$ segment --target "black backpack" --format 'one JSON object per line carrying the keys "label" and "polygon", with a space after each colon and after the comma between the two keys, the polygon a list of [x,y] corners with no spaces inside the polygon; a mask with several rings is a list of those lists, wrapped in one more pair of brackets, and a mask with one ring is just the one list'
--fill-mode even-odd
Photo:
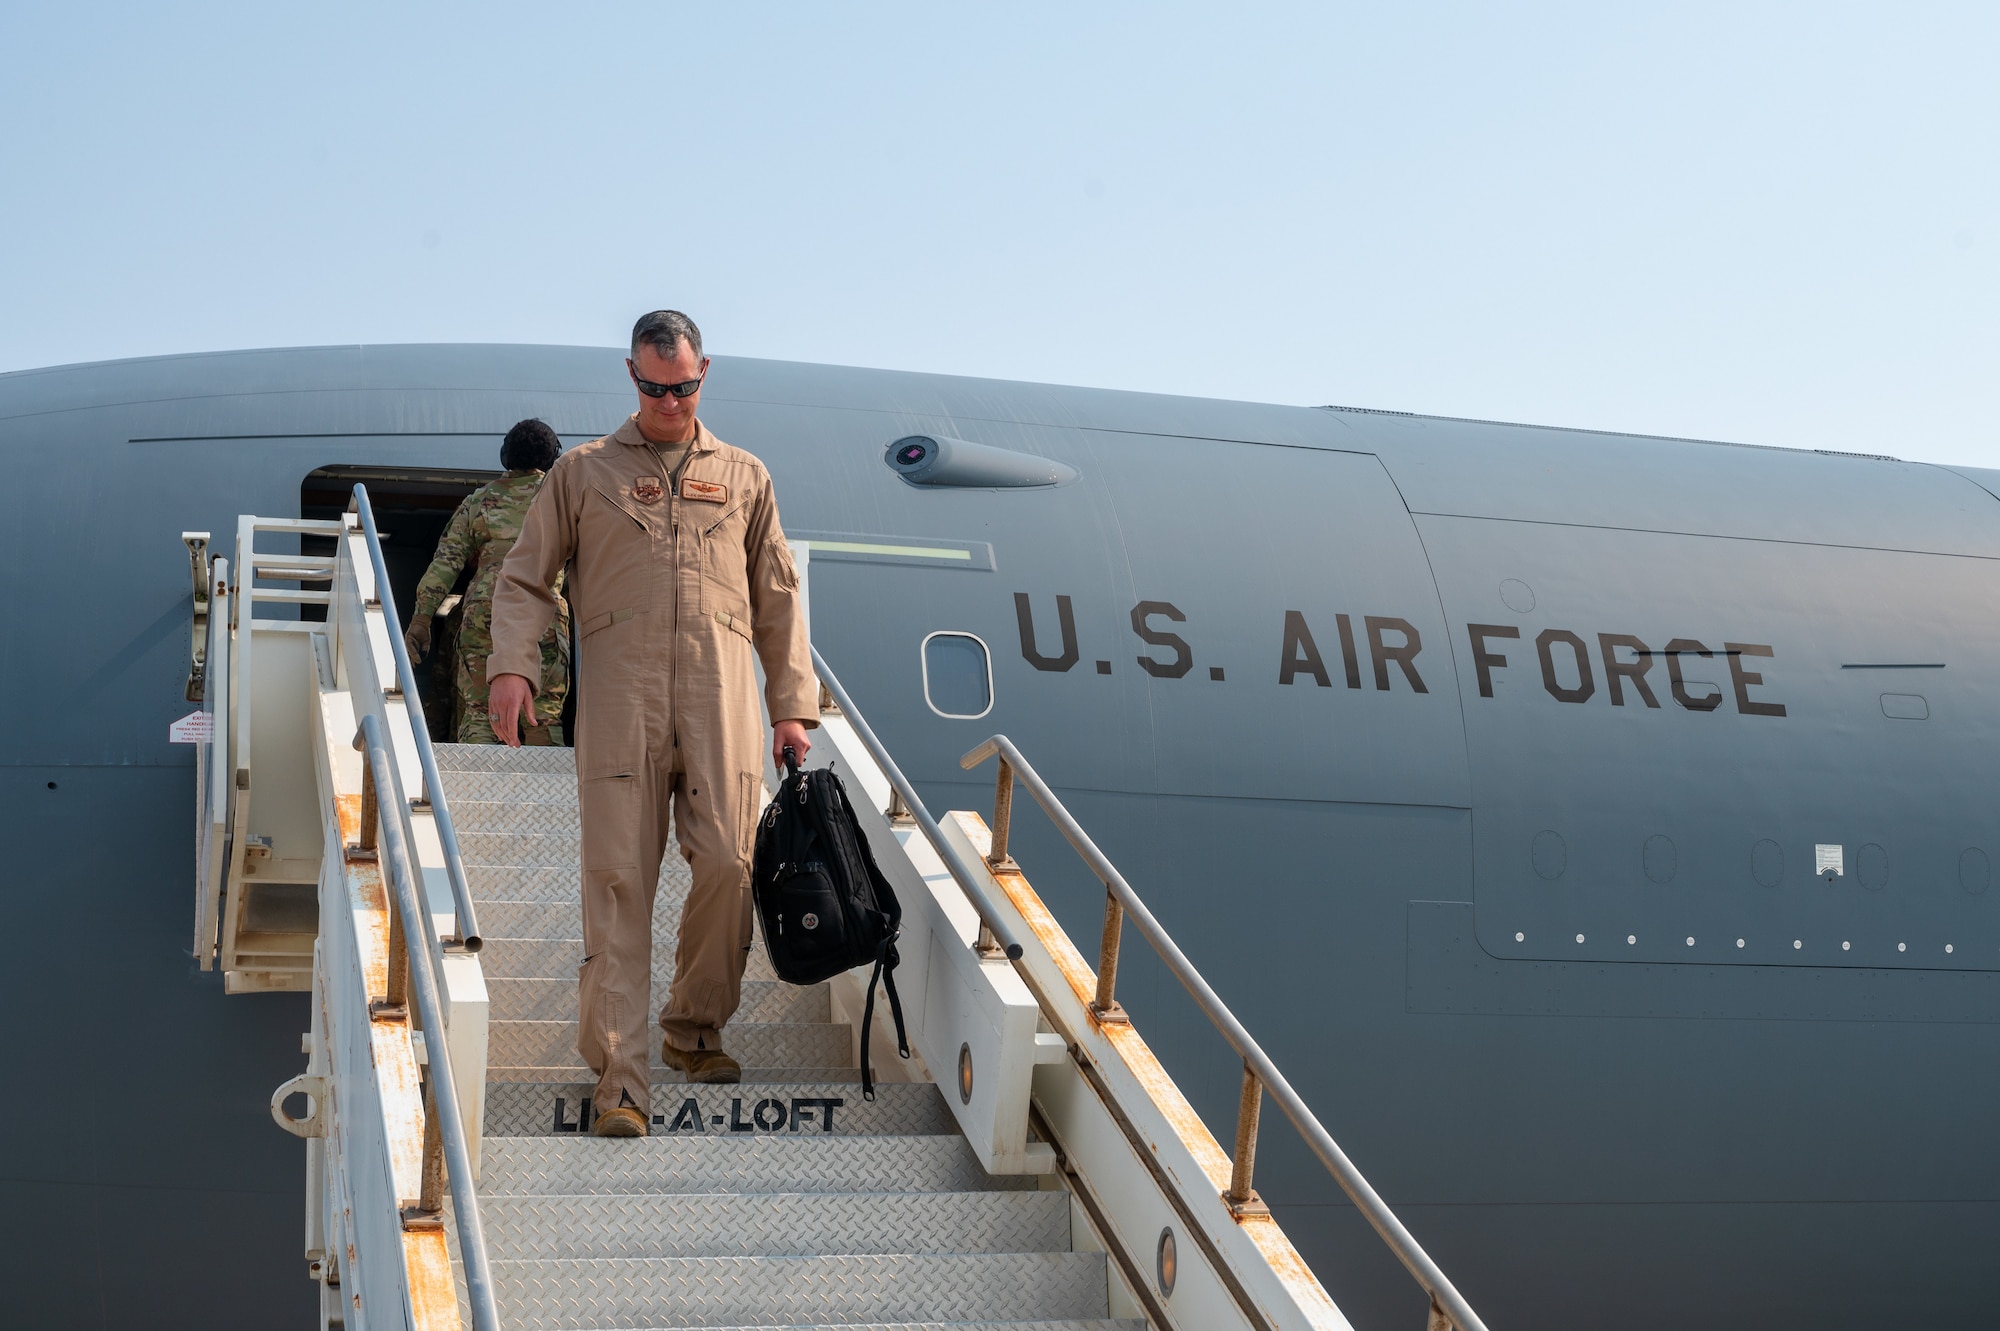
{"label": "black backpack", "polygon": [[854,967],[873,964],[861,1027],[861,1069],[864,1099],[875,1098],[868,1046],[878,981],[885,989],[895,1023],[899,1054],[910,1057],[903,1015],[894,981],[901,910],[897,898],[876,863],[838,777],[831,770],[801,771],[790,746],[783,751],[788,774],[759,822],[753,865],[752,889],[768,953],[778,978],[796,985],[813,985]]}

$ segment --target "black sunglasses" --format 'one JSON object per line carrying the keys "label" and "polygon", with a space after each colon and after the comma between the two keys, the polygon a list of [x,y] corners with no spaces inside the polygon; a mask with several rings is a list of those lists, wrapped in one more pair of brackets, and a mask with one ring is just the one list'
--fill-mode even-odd
{"label": "black sunglasses", "polygon": [[670,384],[657,383],[639,378],[632,363],[628,358],[628,371],[640,392],[652,398],[661,398],[670,394],[676,398],[684,399],[693,395],[701,388],[707,368],[705,363],[701,375],[694,379]]}

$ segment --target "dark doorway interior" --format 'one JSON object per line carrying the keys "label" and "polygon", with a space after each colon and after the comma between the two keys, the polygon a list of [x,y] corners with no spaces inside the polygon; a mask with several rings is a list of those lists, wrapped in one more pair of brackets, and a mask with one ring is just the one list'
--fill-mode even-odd
{"label": "dark doorway interior", "polygon": [[[416,589],[456,508],[475,489],[503,474],[499,471],[381,466],[329,466],[314,470],[301,482],[300,517],[314,519],[336,519],[349,508],[355,483],[366,484],[377,523],[400,628],[406,628]],[[440,614],[434,619],[432,649],[424,661],[413,663],[433,743],[452,742],[453,650],[456,642],[457,614]],[[566,744],[573,740],[578,690],[575,672],[575,643],[572,639],[571,684],[561,723]],[[301,537],[301,554],[332,553],[333,538]],[[473,568],[462,570],[453,594],[463,594],[471,579]],[[323,607],[305,606],[302,617],[324,620]]]}
{"label": "dark doorway interior", "polygon": [[[400,628],[407,626],[415,591],[456,508],[467,495],[501,474],[497,471],[355,466],[328,466],[309,473],[301,486],[300,517],[310,519],[336,519],[349,508],[355,483],[366,484],[381,540]],[[451,740],[452,655],[456,636],[457,615],[440,615],[434,623],[432,650],[425,660],[413,664],[434,743]],[[334,542],[329,537],[303,537],[301,554],[332,553]],[[464,569],[453,592],[463,592],[474,570]],[[302,607],[306,618],[324,619],[324,607]]]}

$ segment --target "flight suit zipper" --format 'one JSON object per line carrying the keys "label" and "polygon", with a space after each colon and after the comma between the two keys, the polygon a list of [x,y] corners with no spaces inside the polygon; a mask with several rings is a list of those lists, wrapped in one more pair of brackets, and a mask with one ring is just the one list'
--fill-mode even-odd
{"label": "flight suit zipper", "polygon": [[[680,493],[682,479],[702,448],[699,428],[677,468],[669,469],[657,446],[648,443],[648,450],[661,470],[667,493],[671,559],[669,569],[673,592],[674,610],[672,631],[673,637],[669,652],[669,667],[672,672],[669,695],[670,723],[670,749],[678,750],[678,700],[681,671],[678,658],[682,617],[682,579],[684,552],[679,543],[683,499]],[[699,535],[703,539],[743,505],[741,500],[736,507]]]}
{"label": "flight suit zipper", "polygon": [[[678,540],[680,499],[678,477],[666,474],[670,551],[670,573],[674,610],[669,656],[671,675],[669,699],[670,737],[670,755],[678,749],[678,696],[681,672],[678,661],[678,653],[682,606],[680,579],[681,553]],[[693,442],[683,462],[682,471],[693,455]],[[655,456],[665,472],[664,460],[655,451]]]}
{"label": "flight suit zipper", "polygon": [[657,447],[649,443],[648,447],[661,471],[666,488],[669,523],[670,560],[669,571],[674,604],[672,639],[669,649],[669,667],[672,673],[669,696],[670,726],[670,751],[678,750],[678,698],[682,672],[678,661],[683,597],[681,582],[683,552],[679,544],[679,535],[682,499],[679,492],[681,480],[701,448],[699,426],[677,468],[669,469]]}

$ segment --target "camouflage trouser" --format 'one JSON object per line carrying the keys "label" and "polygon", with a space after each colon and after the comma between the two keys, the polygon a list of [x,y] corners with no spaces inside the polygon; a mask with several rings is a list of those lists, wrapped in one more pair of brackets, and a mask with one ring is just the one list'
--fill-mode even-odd
{"label": "camouflage trouser", "polygon": [[[492,728],[488,709],[489,687],[486,677],[489,641],[478,644],[482,649],[475,654],[467,651],[462,637],[457,657],[454,714],[456,742],[466,744],[495,744],[500,742]],[[545,638],[541,645],[542,676],[534,702],[535,727],[525,729],[521,742],[530,746],[561,745],[564,739],[560,720],[569,685],[569,659],[567,635],[553,640]]]}

